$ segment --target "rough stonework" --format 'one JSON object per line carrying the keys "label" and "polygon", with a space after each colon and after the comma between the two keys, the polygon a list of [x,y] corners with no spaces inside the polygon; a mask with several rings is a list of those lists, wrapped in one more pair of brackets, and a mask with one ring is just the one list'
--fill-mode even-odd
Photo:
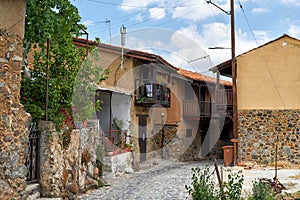
{"label": "rough stonework", "polygon": [[[171,160],[178,160],[180,155],[176,155],[179,153],[181,156],[182,152],[178,152],[178,150],[185,149],[180,147],[185,144],[183,142],[182,144],[182,139],[180,139],[180,137],[177,132],[177,127],[175,126],[169,126],[165,125],[164,128],[164,139],[163,143],[164,149],[163,147],[164,153],[164,158]],[[161,157],[162,155],[162,130],[160,130],[155,134],[154,134],[149,138],[147,146],[147,159],[155,158],[157,157]]]}
{"label": "rough stonework", "polygon": [[20,103],[20,93],[21,71],[22,65],[22,39],[16,36],[9,34],[2,30],[0,30],[0,103],[0,177],[0,199],[25,198],[26,178],[27,170],[25,164],[25,158],[27,149],[28,133],[28,129],[24,126],[27,123],[28,117],[21,104]]}
{"label": "rough stonework", "polygon": [[99,146],[101,143],[101,138],[98,132],[91,127],[71,130],[64,129],[59,132],[55,130],[54,125],[50,122],[40,122],[39,127],[41,131],[40,146],[41,147],[40,154],[41,163],[40,168],[40,177],[41,197],[64,197],[70,199],[74,198],[80,191],[82,192],[92,186],[96,187],[98,186],[99,170],[99,162],[103,162],[103,154],[104,150]]}
{"label": "rough stonework", "polygon": [[300,137],[300,110],[246,110],[244,111],[239,111],[239,134],[238,136],[239,140],[238,147],[239,145],[238,153],[239,159],[245,161],[251,161],[266,164],[274,163],[275,159],[275,152],[277,137],[278,135],[278,161],[287,162],[293,164],[300,164],[300,143],[299,145]]}

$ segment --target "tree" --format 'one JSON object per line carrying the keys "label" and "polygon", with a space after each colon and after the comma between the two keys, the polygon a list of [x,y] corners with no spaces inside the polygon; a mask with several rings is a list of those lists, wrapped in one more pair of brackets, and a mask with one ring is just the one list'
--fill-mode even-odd
{"label": "tree", "polygon": [[[23,71],[30,70],[30,77],[23,77],[21,91],[21,100],[24,106],[25,110],[31,114],[34,121],[45,119],[46,91],[46,72],[47,60],[49,63],[49,77],[48,108],[48,120],[53,121],[60,128],[67,119],[72,119],[72,111],[71,113],[73,87],[78,71],[85,58],[85,51],[80,48],[75,48],[72,37],[80,35],[80,27],[85,27],[79,24],[80,18],[77,8],[71,4],[68,0],[27,0],[27,6],[25,22],[25,28],[24,45],[26,50],[25,54],[27,57],[27,52],[33,52],[34,59],[33,63],[25,62]],[[47,56],[47,40],[50,40],[49,60]]]}

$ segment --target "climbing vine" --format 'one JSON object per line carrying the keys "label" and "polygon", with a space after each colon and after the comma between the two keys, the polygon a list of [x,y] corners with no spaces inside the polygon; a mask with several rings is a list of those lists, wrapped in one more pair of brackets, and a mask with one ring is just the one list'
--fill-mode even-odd
{"label": "climbing vine", "polygon": [[[72,126],[72,122],[73,118],[71,109],[72,107],[72,96],[74,83],[79,69],[84,61],[86,55],[84,49],[80,48],[75,48],[73,41],[73,36],[80,36],[80,29],[85,26],[78,24],[81,18],[76,7],[67,0],[26,0],[25,34],[24,38],[25,56],[25,61],[23,67],[23,75],[21,90],[21,100],[26,111],[31,114],[34,121],[45,119],[46,114],[45,110],[46,104],[46,71],[47,61],[49,64],[49,81],[48,104],[48,120],[53,121],[58,128],[63,126],[65,122],[68,126]],[[49,58],[47,56],[47,39],[49,42]]]}

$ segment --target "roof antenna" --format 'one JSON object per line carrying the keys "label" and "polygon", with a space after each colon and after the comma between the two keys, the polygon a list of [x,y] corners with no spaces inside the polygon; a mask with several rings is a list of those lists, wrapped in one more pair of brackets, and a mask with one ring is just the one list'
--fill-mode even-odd
{"label": "roof antenna", "polygon": [[108,23],[109,25],[109,32],[110,42],[110,46],[111,44],[111,21],[106,18],[105,19],[105,23]]}
{"label": "roof antenna", "polygon": [[121,58],[121,69],[123,69],[124,65],[124,52],[125,40],[126,28],[123,24],[120,29],[121,39],[121,45],[122,49]]}

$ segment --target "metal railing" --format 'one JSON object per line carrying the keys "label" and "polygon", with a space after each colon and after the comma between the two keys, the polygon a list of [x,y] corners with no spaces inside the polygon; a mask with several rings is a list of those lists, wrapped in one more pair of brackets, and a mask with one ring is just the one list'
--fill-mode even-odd
{"label": "metal railing", "polygon": [[126,136],[121,134],[123,133],[119,130],[104,130],[106,131],[102,131],[104,132],[104,136],[108,138],[113,144],[119,147],[121,146],[123,139],[122,141],[122,137],[124,137]]}
{"label": "metal railing", "polygon": [[26,156],[26,163],[27,173],[26,180],[28,183],[37,182],[39,178],[39,149],[40,151],[39,142],[40,132],[37,127],[37,123],[32,123],[29,128],[29,133],[28,148],[28,152]]}

